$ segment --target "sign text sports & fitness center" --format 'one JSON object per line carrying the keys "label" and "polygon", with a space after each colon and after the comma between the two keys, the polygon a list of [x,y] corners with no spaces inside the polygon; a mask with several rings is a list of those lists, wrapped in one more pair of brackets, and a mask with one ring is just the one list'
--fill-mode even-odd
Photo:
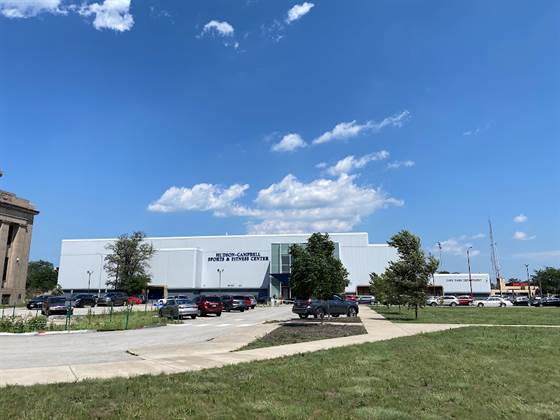
{"label": "sign text sports & fitness center", "polygon": [[213,256],[208,257],[207,262],[227,262],[231,261],[235,262],[240,261],[269,261],[269,256],[261,256],[261,252],[224,252],[222,253],[217,253]]}

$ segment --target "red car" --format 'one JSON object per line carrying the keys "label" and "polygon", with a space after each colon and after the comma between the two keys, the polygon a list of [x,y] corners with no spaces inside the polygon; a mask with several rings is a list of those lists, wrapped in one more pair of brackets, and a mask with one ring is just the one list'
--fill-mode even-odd
{"label": "red car", "polygon": [[198,307],[198,316],[205,316],[211,313],[217,316],[221,316],[222,311],[224,310],[224,306],[220,297],[218,296],[210,296],[200,295],[196,296],[194,300]]}
{"label": "red car", "polygon": [[461,295],[463,296],[458,296],[459,305],[462,306],[466,306],[470,305],[473,301],[473,299],[471,296],[467,295]]}
{"label": "red car", "polygon": [[138,297],[134,296],[130,296],[127,300],[127,304],[130,305],[137,305],[142,304],[142,299],[141,299]]}
{"label": "red car", "polygon": [[356,295],[350,294],[349,295],[345,295],[344,298],[345,301],[356,302],[358,300]]}

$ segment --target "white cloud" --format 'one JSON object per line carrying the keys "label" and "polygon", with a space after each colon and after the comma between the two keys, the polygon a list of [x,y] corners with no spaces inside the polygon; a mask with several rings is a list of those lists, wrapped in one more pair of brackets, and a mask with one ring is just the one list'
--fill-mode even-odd
{"label": "white cloud", "polygon": [[477,233],[479,234],[472,235],[470,238],[470,239],[475,240],[484,238],[487,236],[483,233]]}
{"label": "white cloud", "polygon": [[29,18],[34,17],[42,13],[62,14],[66,14],[66,10],[61,7],[62,0],[0,0],[0,14],[8,18]]}
{"label": "white cloud", "polygon": [[488,123],[484,125],[485,126],[474,128],[476,129],[467,130],[462,133],[464,137],[465,136],[476,136],[490,128],[490,123]]}
{"label": "white cloud", "polygon": [[98,30],[105,29],[109,29],[121,32],[128,31],[133,27],[134,23],[133,17],[130,13],[131,0],[104,0],[103,3],[84,4],[79,10],[79,14],[83,16],[88,16],[95,15],[93,23],[94,27]]}
{"label": "white cloud", "polygon": [[321,162],[317,164],[316,163],[315,168],[319,169],[323,169],[327,167],[329,165],[325,162]]}
{"label": "white cloud", "polygon": [[306,142],[302,139],[300,135],[296,133],[291,133],[286,135],[277,143],[272,146],[271,150],[275,152],[284,152],[293,151],[299,148],[306,147]]}
{"label": "white cloud", "polygon": [[305,184],[292,175],[287,175],[281,181],[259,191],[252,206],[243,206],[236,202],[249,186],[237,184],[225,189],[212,184],[198,184],[191,188],[182,188],[172,187],[165,192],[161,198],[149,205],[148,210],[160,212],[187,211],[213,211],[216,216],[236,216],[248,218],[248,231],[252,233],[329,231],[334,232],[349,231],[366,217],[378,210],[390,206],[402,206],[403,202],[388,195],[380,189],[359,186],[355,182],[355,177],[343,174],[337,180],[317,179]]}
{"label": "white cloud", "polygon": [[223,211],[234,204],[235,200],[243,196],[249,185],[235,184],[225,189],[215,184],[202,183],[194,185],[191,189],[183,187],[179,188],[174,186],[165,191],[163,195],[157,200],[148,206],[148,210],[155,212],[172,212],[192,210],[202,211],[213,210],[217,212]]}
{"label": "white cloud", "polygon": [[394,161],[387,164],[387,168],[390,169],[397,169],[401,167],[413,167],[415,164],[415,162],[410,160],[405,160],[407,161]]}
{"label": "white cloud", "polygon": [[363,124],[360,124],[355,120],[348,122],[343,122],[338,124],[331,130],[324,133],[320,136],[313,140],[313,144],[321,144],[337,140],[342,140],[351,138],[357,136],[363,132],[377,132],[386,127],[389,126],[401,127],[410,116],[410,112],[406,110],[398,114],[384,118],[382,121],[378,122],[371,120]]}
{"label": "white cloud", "polygon": [[313,3],[305,2],[304,3],[295,5],[290,9],[288,10],[286,19],[285,20],[286,23],[289,24],[301,18],[305,15],[310,12],[314,5]]}
{"label": "white cloud", "polygon": [[226,37],[230,37],[234,35],[234,29],[232,25],[226,21],[211,20],[204,25],[202,33],[214,33],[221,36]]}
{"label": "white cloud", "polygon": [[524,241],[528,240],[532,240],[536,238],[536,235],[529,236],[526,232],[520,231],[515,231],[512,238],[516,240],[520,240]]}
{"label": "white cloud", "polygon": [[[436,255],[440,251],[439,245],[441,245],[441,252],[447,254],[458,256],[466,256],[467,250],[468,248],[473,247],[470,252],[470,256],[476,256],[480,254],[479,250],[474,248],[474,245],[466,240],[470,238],[466,235],[462,235],[461,237],[457,238],[451,238],[440,242],[432,247],[431,252]],[[481,234],[476,234],[478,235],[471,236],[470,239],[479,239]]]}
{"label": "white cloud", "polygon": [[330,175],[336,176],[345,173],[347,174],[351,172],[356,169],[361,169],[370,162],[375,161],[386,159],[389,157],[389,151],[383,150],[378,152],[365,155],[361,157],[357,158],[352,155],[350,155],[338,161],[335,165],[328,168],[327,171]]}
{"label": "white cloud", "polygon": [[513,218],[513,221],[516,223],[523,223],[527,221],[528,219],[528,217],[523,214],[519,214]]}

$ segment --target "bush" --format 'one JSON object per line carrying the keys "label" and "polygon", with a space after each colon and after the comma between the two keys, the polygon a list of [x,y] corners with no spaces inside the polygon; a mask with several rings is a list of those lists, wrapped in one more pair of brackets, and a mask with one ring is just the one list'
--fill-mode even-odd
{"label": "bush", "polygon": [[41,331],[47,329],[47,318],[43,316],[40,316],[31,318],[13,317],[4,317],[0,318],[0,332],[18,333],[29,332]]}

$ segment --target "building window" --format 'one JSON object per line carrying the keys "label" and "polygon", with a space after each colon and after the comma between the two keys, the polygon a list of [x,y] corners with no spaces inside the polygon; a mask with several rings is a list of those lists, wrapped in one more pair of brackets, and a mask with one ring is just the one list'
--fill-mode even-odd
{"label": "building window", "polygon": [[10,301],[10,294],[2,294],[1,299],[1,304],[4,305],[8,305]]}
{"label": "building window", "polygon": [[8,257],[5,257],[3,270],[2,277],[1,286],[2,288],[5,287],[7,276],[7,271],[8,267],[9,259]]}
{"label": "building window", "polygon": [[9,226],[7,242],[7,246],[10,247],[13,242],[14,241],[18,230],[18,226],[14,224],[10,224]]}
{"label": "building window", "polygon": [[[281,244],[271,244],[271,274],[290,274],[292,261],[291,256],[289,250],[293,243],[285,243]],[[339,260],[339,245],[336,241],[335,245],[334,256]],[[306,246],[306,243],[300,243],[301,246]]]}

